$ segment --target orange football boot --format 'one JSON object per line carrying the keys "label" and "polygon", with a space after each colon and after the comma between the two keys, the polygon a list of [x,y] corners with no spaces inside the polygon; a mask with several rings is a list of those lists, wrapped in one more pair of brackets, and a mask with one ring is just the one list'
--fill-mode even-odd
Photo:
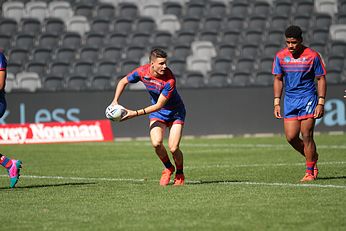
{"label": "orange football boot", "polygon": [[184,174],[176,174],[175,177],[174,182],[174,186],[179,186],[184,185],[184,181],[185,179]]}
{"label": "orange football boot", "polygon": [[299,181],[304,182],[316,180],[315,179],[314,175],[307,173],[306,173],[304,177]]}
{"label": "orange football boot", "polygon": [[172,168],[166,168],[162,171],[162,175],[160,180],[160,184],[161,186],[165,186],[169,184],[171,176],[175,170],[174,166],[170,167]]}

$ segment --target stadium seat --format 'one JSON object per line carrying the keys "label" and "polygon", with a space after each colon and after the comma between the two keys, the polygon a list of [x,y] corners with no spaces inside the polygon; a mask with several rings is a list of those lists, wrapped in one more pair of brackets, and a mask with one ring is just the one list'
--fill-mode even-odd
{"label": "stadium seat", "polygon": [[301,26],[300,27],[303,31],[307,31],[310,27],[310,21],[311,15],[309,14],[299,14],[301,15],[296,15],[293,17],[293,21],[292,24],[297,25]]}
{"label": "stadium seat", "polygon": [[[13,48],[9,50],[8,55],[8,60],[13,60],[18,63],[23,64],[29,59],[29,50],[24,48]],[[14,73],[13,71],[12,73]]]}
{"label": "stadium seat", "polygon": [[31,92],[35,92],[38,89],[42,87],[41,82],[41,80],[38,74],[34,72],[20,72],[16,74],[16,77],[18,85],[18,89],[27,90]]}
{"label": "stadium seat", "polygon": [[112,20],[116,15],[116,8],[113,4],[109,3],[103,3],[101,2],[96,5],[95,14],[96,17],[105,19],[110,20]]}
{"label": "stadium seat", "polygon": [[[332,18],[329,14],[321,13],[315,13],[313,17],[313,20],[312,27],[317,27],[325,29],[329,29],[332,23]],[[344,18],[346,19],[346,17]],[[346,20],[345,21],[346,24]]]}
{"label": "stadium seat", "polygon": [[10,92],[14,89],[18,88],[17,80],[16,79],[15,74],[11,73],[12,72],[7,72],[6,79],[5,92]]}
{"label": "stadium seat", "polygon": [[178,32],[177,30],[175,37],[176,35],[176,39],[175,43],[186,44],[191,44],[195,39],[196,33],[195,33],[191,31],[183,30],[179,30]]}
{"label": "stadium seat", "polygon": [[332,16],[332,17],[338,12],[337,5],[337,1],[333,0],[315,0],[315,8],[316,12],[321,13],[326,13]]}
{"label": "stadium seat", "polygon": [[200,88],[205,86],[205,81],[204,76],[201,72],[197,71],[187,71],[185,75],[185,77],[184,86],[190,88]]}
{"label": "stadium seat", "polygon": [[208,74],[209,78],[207,80],[207,85],[210,87],[228,87],[230,83],[228,76],[228,74],[223,72],[218,72],[220,71],[217,70],[213,71]]}
{"label": "stadium seat", "polygon": [[245,42],[241,44],[239,48],[239,54],[242,56],[247,57],[245,56],[251,57],[255,57],[259,54],[260,50],[260,45],[255,44],[250,42],[250,43]]}
{"label": "stadium seat", "polygon": [[63,20],[67,20],[68,18],[72,17],[74,13],[73,12],[70,2],[66,1],[62,1],[54,0],[56,1],[51,1],[48,5],[48,11],[49,17],[54,17],[59,18]]}
{"label": "stadium seat", "polygon": [[52,75],[47,75],[42,78],[42,89],[49,91],[59,91],[65,89],[65,82],[64,77],[60,76]]}
{"label": "stadium seat", "polygon": [[168,14],[170,15],[172,14],[179,18],[183,15],[183,6],[178,2],[168,1],[163,3],[163,10],[164,14]]}
{"label": "stadium seat", "polygon": [[48,7],[46,2],[44,1],[30,1],[26,3],[25,6],[26,17],[33,17],[38,19],[42,22],[47,17],[48,13]]}
{"label": "stadium seat", "polygon": [[241,36],[241,32],[240,34],[239,30],[227,29],[229,30],[224,30],[221,35],[221,41],[225,43],[233,44],[237,44],[240,40]]}
{"label": "stadium seat", "polygon": [[118,32],[114,32],[110,34],[109,34],[107,38],[107,44],[110,45],[124,47],[126,47],[128,38],[127,34]]}
{"label": "stadium seat", "polygon": [[70,65],[71,69],[70,72],[74,74],[86,76],[91,76],[94,72],[94,67],[93,62],[89,61],[90,60],[86,60],[80,59],[82,60],[77,60]]}
{"label": "stadium seat", "polygon": [[46,18],[43,23],[43,30],[44,32],[54,34],[59,35],[63,34],[66,30],[65,24],[63,20],[59,18],[55,18],[49,17],[50,18]]}
{"label": "stadium seat", "polygon": [[91,62],[97,60],[99,57],[99,48],[92,46],[83,46],[78,49],[77,58],[81,60],[82,61]]}
{"label": "stadium seat", "polygon": [[245,18],[241,16],[236,16],[232,15],[226,19],[224,28],[227,30],[227,29],[234,30],[242,30],[244,28],[245,22]]}
{"label": "stadium seat", "polygon": [[338,13],[337,15],[336,13],[335,20],[335,24],[346,24],[346,13]]}
{"label": "stadium seat", "polygon": [[186,60],[181,58],[178,58],[174,56],[168,60],[169,62],[168,66],[172,71],[174,75],[182,76],[185,73],[186,69]]}
{"label": "stadium seat", "polygon": [[177,45],[173,45],[172,50],[172,56],[173,56],[180,59],[186,59],[186,57],[190,55],[192,53],[191,48],[191,46],[187,44],[175,44]]}
{"label": "stadium seat", "polygon": [[242,72],[251,72],[254,68],[254,66],[255,60],[253,56],[239,56],[235,61],[235,71]]}
{"label": "stadium seat", "polygon": [[150,42],[151,34],[146,32],[135,32],[130,35],[129,44],[140,44],[146,46],[150,44]]}
{"label": "stadium seat", "polygon": [[248,15],[248,12],[250,8],[250,4],[246,1],[238,0],[234,0],[229,2],[230,6],[230,15],[238,16],[243,17]]}
{"label": "stadium seat", "polygon": [[253,82],[254,85],[263,86],[269,86],[273,85],[273,81],[274,79],[272,74],[271,71],[258,71],[260,72],[256,72],[255,75]]}
{"label": "stadium seat", "polygon": [[195,17],[200,18],[198,17],[203,17],[205,13],[205,5],[201,2],[197,2],[197,1],[195,2],[187,2],[185,5],[186,9],[185,10],[185,15],[191,17]]}
{"label": "stadium seat", "polygon": [[296,4],[294,8],[295,8],[295,12],[293,12],[297,15],[302,15],[311,16],[313,14],[314,8],[314,1],[306,0],[299,0],[301,1],[296,1]]}
{"label": "stadium seat", "polygon": [[56,49],[54,53],[55,53],[54,56],[56,61],[60,61],[71,62],[75,60],[76,54],[76,49],[67,47],[60,47]]}
{"label": "stadium seat", "polygon": [[256,30],[265,30],[265,29],[267,25],[267,16],[257,15],[253,15],[248,18],[248,24],[247,28],[249,29]]}
{"label": "stadium seat", "polygon": [[223,57],[231,59],[235,56],[237,55],[237,46],[232,44],[226,43],[219,43],[217,46],[217,53],[218,57]]}
{"label": "stadium seat", "polygon": [[25,33],[17,33],[13,38],[13,47],[18,48],[29,49],[33,47],[34,47],[35,43],[35,36],[31,34]]}
{"label": "stadium seat", "polygon": [[121,59],[122,59],[123,50],[122,50],[123,48],[119,46],[114,46],[110,45],[102,48],[101,52],[101,56],[104,60],[117,61]]}
{"label": "stadium seat", "polygon": [[310,37],[310,41],[320,42],[324,42],[326,43],[328,41],[329,37],[329,30],[327,29],[313,28],[315,29],[312,29]]}
{"label": "stadium seat", "polygon": [[2,8],[3,16],[7,18],[15,19],[19,23],[21,19],[26,16],[25,13],[25,6],[23,2],[15,1],[7,1],[2,4]]}
{"label": "stadium seat", "polygon": [[123,18],[117,17],[119,18],[116,18],[111,22],[112,26],[112,31],[119,33],[128,34],[132,32],[133,30],[134,20],[129,18]]}
{"label": "stadium seat", "polygon": [[164,15],[163,15],[158,18],[157,19],[157,29],[161,31],[167,31],[171,33],[173,36],[175,33],[175,32],[181,29],[180,23],[176,15],[170,14],[166,14]]}
{"label": "stadium seat", "polygon": [[10,35],[2,34],[0,32],[0,49],[3,50],[10,48],[12,44],[12,37]]}
{"label": "stadium seat", "polygon": [[131,72],[138,67],[139,67],[139,61],[127,59],[125,59],[121,61],[120,66],[120,73],[123,75],[125,75]]}
{"label": "stadium seat", "polygon": [[232,71],[233,65],[232,60],[233,59],[222,56],[217,56],[212,59],[212,68],[215,72],[219,73],[223,73],[227,74]]}
{"label": "stadium seat", "polygon": [[344,24],[332,24],[330,28],[330,33],[332,41],[333,40],[346,41],[346,25]]}
{"label": "stadium seat", "polygon": [[70,90],[77,91],[87,90],[89,87],[89,81],[88,77],[80,74],[72,74],[68,76],[65,79],[66,88]]}
{"label": "stadium seat", "polygon": [[[344,68],[346,60],[344,55],[336,55],[330,54],[327,59],[326,62],[327,71],[328,70],[336,70],[341,72]],[[328,75],[328,72],[327,73]]]}
{"label": "stadium seat", "polygon": [[138,6],[136,4],[127,2],[122,2],[118,4],[118,16],[126,18],[133,19],[137,18],[139,14]]}
{"label": "stadium seat", "polygon": [[50,33],[42,33],[38,36],[37,43],[38,41],[38,46],[46,48],[54,48],[59,46],[59,39],[58,35]]}
{"label": "stadium seat", "polygon": [[95,72],[97,75],[106,76],[111,76],[115,75],[117,68],[117,62],[114,60],[102,60],[97,63],[95,67]]}
{"label": "stadium seat", "polygon": [[311,48],[318,52],[324,56],[326,53],[326,43],[324,42],[318,42],[320,41],[314,42],[314,41],[310,43],[309,46]]}
{"label": "stadium seat", "polygon": [[250,86],[252,82],[251,74],[248,72],[237,71],[233,73],[231,73],[231,78],[230,85],[232,86],[243,87]]}
{"label": "stadium seat", "polygon": [[292,11],[293,5],[292,7],[293,3],[292,1],[282,0],[276,0],[275,2],[274,0],[273,11],[271,11],[276,13],[274,14],[286,16],[290,16]]}
{"label": "stadium seat", "polygon": [[11,73],[16,74],[22,71],[23,70],[23,66],[22,63],[18,62],[17,60],[15,61],[11,59],[9,59],[7,66],[7,73]]}
{"label": "stadium seat", "polygon": [[327,68],[327,74],[326,78],[327,84],[337,84],[341,83],[342,70],[341,72],[338,68],[337,70],[329,68],[328,70]]}
{"label": "stadium seat", "polygon": [[46,62],[51,60],[52,56],[52,49],[50,48],[37,47],[32,49],[31,50],[31,55],[30,53],[31,59],[32,61],[41,62]]}
{"label": "stadium seat", "polygon": [[199,57],[203,57],[205,59],[211,59],[211,58],[216,56],[216,50],[214,46],[211,42],[207,41],[195,41],[191,44],[191,48],[192,50],[194,55]]}
{"label": "stadium seat", "polygon": [[20,24],[21,32],[34,35],[38,35],[42,31],[41,27],[42,29],[41,23],[38,19],[34,18],[22,18]]}
{"label": "stadium seat", "polygon": [[84,2],[77,2],[72,5],[73,7],[74,15],[79,16],[83,16],[88,19],[91,19],[93,16],[93,5],[88,4]]}
{"label": "stadium seat", "polygon": [[328,53],[338,55],[342,55],[346,57],[346,41],[336,41],[338,40],[334,41],[334,40],[330,42]]}
{"label": "stadium seat", "polygon": [[77,32],[83,36],[84,34],[90,30],[90,26],[86,17],[82,16],[73,16],[68,19],[67,19],[66,23],[67,31],[70,31]]}
{"label": "stadium seat", "polygon": [[82,40],[82,38],[80,34],[76,32],[65,32],[65,33],[61,35],[60,39],[60,43],[62,47],[67,47],[77,49],[81,46]]}
{"label": "stadium seat", "polygon": [[277,14],[274,10],[269,21],[269,28],[279,30],[283,32],[288,25],[289,25],[290,21],[289,17],[286,15]]}
{"label": "stadium seat", "polygon": [[132,44],[127,46],[124,52],[125,54],[125,58],[130,59],[136,60],[144,56],[146,49],[147,48],[139,44],[138,45]]}
{"label": "stadium seat", "polygon": [[50,62],[48,66],[48,70],[47,72],[51,75],[59,76],[64,77],[69,73],[70,69],[69,63],[68,62],[60,61],[53,61],[55,62]]}
{"label": "stadium seat", "polygon": [[207,15],[218,17],[221,18],[225,18],[227,15],[228,10],[227,9],[227,4],[226,6],[225,2],[217,1],[210,1],[208,2]]}
{"label": "stadium seat", "polygon": [[194,33],[198,32],[200,28],[201,19],[200,17],[196,17],[186,16],[180,19],[181,26],[181,30],[186,31],[192,32]]}
{"label": "stadium seat", "polygon": [[257,68],[258,72],[271,72],[274,58],[274,56],[265,56],[267,57],[263,56],[265,57],[261,57],[258,63],[258,67]]}
{"label": "stadium seat", "polygon": [[172,37],[173,37],[171,33],[167,31],[157,31],[152,35],[153,37],[153,43],[155,46],[160,45],[166,46],[171,45],[172,41]]}
{"label": "stadium seat", "polygon": [[107,75],[92,75],[94,76],[90,77],[90,88],[94,90],[107,90],[114,89],[112,85],[112,77]]}
{"label": "stadium seat", "polygon": [[142,17],[138,17],[135,21],[135,26],[136,32],[152,33],[153,32],[156,30],[156,24],[153,18],[148,16],[140,16]]}
{"label": "stadium seat", "polygon": [[253,4],[252,11],[251,11],[253,15],[258,15],[268,17],[266,16],[271,15],[271,6],[269,2],[265,0],[260,0],[262,1],[255,1]]}
{"label": "stadium seat", "polygon": [[93,32],[101,33],[105,34],[109,32],[110,30],[111,21],[107,19],[103,18],[95,18],[90,21],[90,31]]}
{"label": "stadium seat", "polygon": [[[266,41],[268,42],[264,43],[262,48],[261,55],[266,56],[273,57],[274,59],[275,54],[280,50],[281,50],[284,45],[283,43],[279,41],[274,42]],[[283,41],[283,38],[282,39]]]}
{"label": "stadium seat", "polygon": [[242,42],[244,43],[257,44],[261,44],[264,36],[263,34],[263,30],[252,29],[248,28],[249,29],[244,30],[242,37]]}
{"label": "stadium seat", "polygon": [[0,34],[5,35],[11,35],[9,36],[15,35],[18,31],[18,24],[16,20],[15,19],[7,18],[0,18]]}
{"label": "stadium seat", "polygon": [[163,15],[163,10],[162,1],[160,0],[147,0],[141,2],[140,11],[141,15],[146,16],[147,16],[154,17],[152,16],[158,17],[162,15]]}
{"label": "stadium seat", "polygon": [[202,27],[203,30],[219,32],[222,28],[222,26],[223,20],[220,18],[216,16],[212,16],[204,18],[204,20],[201,27]]}
{"label": "stadium seat", "polygon": [[85,45],[88,46],[97,48],[102,47],[105,43],[106,38],[105,37],[104,33],[96,32],[88,32],[84,37]]}
{"label": "stadium seat", "polygon": [[267,31],[266,39],[264,39],[268,42],[275,43],[275,44],[284,42],[284,32],[275,28],[273,29],[271,29],[267,30]]}
{"label": "stadium seat", "polygon": [[42,77],[46,71],[46,62],[42,62],[33,61],[26,63],[25,67],[25,71],[28,72],[33,72],[37,73],[40,77]]}
{"label": "stadium seat", "polygon": [[207,59],[202,56],[198,56],[190,55],[192,56],[188,56],[186,60],[187,66],[187,70],[190,71],[197,71],[201,72],[205,77],[210,70],[211,72],[211,60]]}

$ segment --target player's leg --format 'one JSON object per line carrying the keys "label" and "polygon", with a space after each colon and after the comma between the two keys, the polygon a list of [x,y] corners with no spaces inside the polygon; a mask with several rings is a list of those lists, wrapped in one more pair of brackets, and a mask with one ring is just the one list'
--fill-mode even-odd
{"label": "player's leg", "polygon": [[168,142],[169,149],[173,156],[175,163],[177,171],[176,170],[176,175],[174,181],[174,185],[183,185],[184,183],[184,178],[185,180],[183,169],[183,154],[180,148],[180,143],[182,135],[183,129],[183,124],[178,123],[171,125]]}
{"label": "player's leg", "polygon": [[285,120],[284,122],[284,126],[286,138],[289,144],[297,151],[302,155],[305,156],[304,151],[304,145],[303,140],[300,139],[299,134],[300,136],[301,122],[298,120]]}
{"label": "player's leg", "polygon": [[164,185],[162,186],[168,185],[171,176],[175,170],[174,167],[171,162],[167,153],[166,149],[163,144],[163,140],[166,127],[166,125],[165,124],[161,122],[156,120],[152,120],[151,122],[150,120],[150,136],[152,145],[157,155],[165,166],[165,168],[162,173],[162,175],[160,181],[160,185]]}
{"label": "player's leg", "polygon": [[11,159],[1,154],[0,155],[0,164],[4,167],[5,167],[8,172],[8,174],[10,178],[10,188],[14,188],[17,183],[19,179],[20,174],[20,170],[22,166],[22,162],[19,160],[17,160]]}
{"label": "player's leg", "polygon": [[317,178],[318,170],[316,164],[318,157],[316,150],[316,145],[313,138],[314,127],[315,123],[315,119],[311,118],[300,121],[302,122],[301,123],[301,132],[303,140],[304,146],[304,151],[306,158],[306,173],[309,174],[309,178],[308,180],[312,180],[310,179],[310,175],[312,175],[316,178]]}

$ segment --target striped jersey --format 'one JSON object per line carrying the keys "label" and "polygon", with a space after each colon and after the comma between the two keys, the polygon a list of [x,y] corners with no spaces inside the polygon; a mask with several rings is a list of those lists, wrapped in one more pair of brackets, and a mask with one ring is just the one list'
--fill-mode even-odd
{"label": "striped jersey", "polygon": [[7,62],[6,58],[2,52],[0,52],[0,71],[5,71],[7,67]]}
{"label": "striped jersey", "polygon": [[160,76],[159,78],[155,77],[150,74],[150,64],[146,64],[139,67],[127,75],[127,80],[131,83],[136,83],[140,81],[144,84],[151,97],[152,104],[156,104],[161,93],[165,96],[168,100],[164,108],[167,109],[172,109],[177,107],[183,105],[183,102],[181,98],[176,89],[176,82],[175,78],[170,69],[167,68],[164,75]]}
{"label": "striped jersey", "polygon": [[289,51],[287,47],[278,52],[275,57],[273,63],[272,74],[277,75],[283,75],[285,84],[285,95],[295,98],[299,98],[316,93],[315,81],[315,77],[326,75],[324,63],[319,53],[308,47],[304,47],[302,52],[298,58],[294,58],[290,51]]}

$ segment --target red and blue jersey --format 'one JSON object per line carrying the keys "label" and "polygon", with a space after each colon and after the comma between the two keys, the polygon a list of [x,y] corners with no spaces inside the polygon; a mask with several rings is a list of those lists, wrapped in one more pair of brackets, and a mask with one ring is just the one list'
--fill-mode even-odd
{"label": "red and blue jersey", "polygon": [[2,52],[0,52],[0,71],[6,71],[7,66],[7,62],[6,58]]}
{"label": "red and blue jersey", "polygon": [[164,75],[160,76],[160,78],[155,77],[150,74],[150,64],[146,64],[139,67],[127,75],[127,80],[131,83],[136,83],[140,81],[144,84],[151,97],[152,104],[156,104],[160,95],[163,94],[168,100],[165,106],[164,105],[164,109],[173,109],[180,106],[183,106],[183,102],[181,98],[176,89],[176,82],[175,78],[170,69],[167,68]]}
{"label": "red and blue jersey", "polygon": [[277,75],[283,75],[285,84],[285,95],[295,98],[299,98],[314,94],[316,94],[315,77],[327,75],[326,74],[324,63],[319,53],[308,47],[303,47],[303,51],[298,58],[294,58],[291,52],[290,52],[287,47],[277,53],[274,59],[273,65],[272,74]]}

